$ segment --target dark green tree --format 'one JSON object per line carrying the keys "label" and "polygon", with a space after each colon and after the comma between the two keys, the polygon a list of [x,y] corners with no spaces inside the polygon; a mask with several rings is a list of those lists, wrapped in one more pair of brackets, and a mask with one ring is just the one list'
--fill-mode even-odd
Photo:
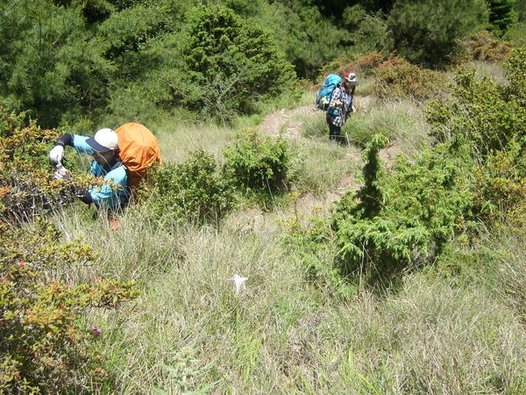
{"label": "dark green tree", "polygon": [[456,47],[455,40],[478,30],[485,26],[488,20],[488,11],[486,2],[482,0],[423,0],[416,2],[405,0],[398,0],[388,17],[388,25],[392,33],[394,42],[393,50],[398,52],[410,60],[432,68],[442,66],[448,62],[450,56]]}
{"label": "dark green tree", "polygon": [[396,1],[397,0],[325,0],[314,0],[313,2],[320,10],[324,15],[333,17],[338,20],[340,19],[343,12],[347,7],[358,6],[362,7],[369,13],[373,13],[379,12],[388,13],[391,9]]}
{"label": "dark green tree", "polygon": [[56,126],[62,121],[67,121],[83,113],[89,113],[104,105],[108,94],[108,77],[113,72],[113,67],[102,55],[102,48],[96,38],[88,31],[82,11],[75,3],[69,7],[55,5],[51,0],[44,0],[36,2],[24,0],[0,6],[0,95],[10,108],[21,110],[30,110],[31,117],[38,118],[41,125],[48,127]]}
{"label": "dark green tree", "polygon": [[495,32],[502,34],[517,20],[517,15],[513,9],[516,0],[488,0],[489,8],[490,12],[489,16],[489,20]]}
{"label": "dark green tree", "polygon": [[188,23],[183,42],[182,56],[184,72],[177,79],[172,81],[176,103],[217,117],[228,118],[235,113],[250,111],[255,102],[263,98],[273,97],[292,87],[295,80],[295,75],[291,64],[287,61],[270,34],[252,22],[246,22],[228,8],[219,6],[204,6],[196,9]]}
{"label": "dark green tree", "polygon": [[352,45],[351,37],[345,29],[339,28],[329,19],[323,15],[317,7],[300,0],[274,2],[262,8],[254,21],[268,27],[270,33],[282,51],[286,54],[287,60],[293,64],[298,77],[316,80],[320,71],[327,63],[332,62],[342,55],[346,49]]}

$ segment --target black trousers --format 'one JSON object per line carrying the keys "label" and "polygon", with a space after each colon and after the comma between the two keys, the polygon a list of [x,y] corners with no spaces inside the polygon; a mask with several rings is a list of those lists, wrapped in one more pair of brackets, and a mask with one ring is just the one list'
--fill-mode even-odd
{"label": "black trousers", "polygon": [[326,119],[329,129],[329,138],[330,140],[334,140],[340,143],[342,142],[341,136],[340,135],[341,131],[341,127],[340,126],[336,126],[331,122],[331,118],[328,114],[326,118]]}

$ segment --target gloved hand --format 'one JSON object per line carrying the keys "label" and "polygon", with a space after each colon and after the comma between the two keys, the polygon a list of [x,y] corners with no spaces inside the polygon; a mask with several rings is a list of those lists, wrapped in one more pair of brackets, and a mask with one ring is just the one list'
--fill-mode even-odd
{"label": "gloved hand", "polygon": [[71,178],[69,173],[67,169],[60,163],[56,165],[56,170],[54,174],[53,175],[53,179],[56,180],[68,180]]}
{"label": "gloved hand", "polygon": [[64,157],[64,147],[60,145],[56,145],[50,150],[49,154],[49,158],[52,163],[56,164],[60,164],[62,161]]}

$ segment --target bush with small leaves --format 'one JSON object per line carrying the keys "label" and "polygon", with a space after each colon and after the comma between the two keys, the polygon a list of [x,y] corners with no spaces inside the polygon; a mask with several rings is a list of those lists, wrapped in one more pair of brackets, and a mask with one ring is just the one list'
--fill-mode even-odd
{"label": "bush with small leaves", "polygon": [[226,148],[224,152],[225,159],[224,170],[226,176],[230,178],[235,185],[244,192],[260,192],[269,193],[282,192],[287,190],[289,181],[288,176],[290,157],[287,141],[280,139],[274,140],[269,137],[259,135],[255,130],[249,130],[244,133],[240,134],[232,145]]}
{"label": "bush with small leaves", "polygon": [[460,64],[469,61],[474,60],[486,62],[501,62],[509,57],[512,48],[509,42],[499,39],[491,33],[487,31],[481,31],[459,40],[458,48],[454,57],[454,63]]}
{"label": "bush with small leaves", "polygon": [[49,223],[39,220],[33,227],[15,228],[0,222],[0,286],[0,386],[0,393],[45,393],[80,392],[92,390],[109,377],[109,373],[105,371],[102,354],[96,353],[90,344],[101,330],[92,331],[82,319],[87,309],[100,308],[115,308],[136,295],[131,283],[126,284],[115,280],[99,279],[89,283],[73,283],[64,279],[73,277],[69,273],[88,269],[98,259],[89,246],[80,242],[61,244],[59,231]]}
{"label": "bush with small leaves", "polygon": [[526,91],[526,50],[515,50],[507,63],[509,86],[502,87],[495,81],[486,77],[478,79],[474,70],[463,68],[457,72],[453,89],[453,99],[446,101],[431,101],[426,110],[428,120],[433,127],[432,133],[442,142],[452,137],[462,136],[472,143],[474,154],[484,155],[494,150],[503,150],[514,136],[521,138],[526,134],[524,127],[526,123],[526,99],[524,99]]}
{"label": "bush with small leaves", "polygon": [[379,97],[386,98],[411,98],[416,101],[421,102],[436,97],[441,97],[444,93],[447,83],[444,74],[433,70],[425,69],[410,63],[401,57],[393,57],[380,64],[376,69],[376,93]]}
{"label": "bush with small leaves", "polygon": [[367,54],[360,57],[354,61],[346,69],[354,70],[357,74],[359,76],[363,78],[366,77],[374,76],[378,67],[385,61],[385,57],[381,54],[377,52],[371,52]]}
{"label": "bush with small leaves", "polygon": [[203,151],[199,150],[193,153],[189,159],[178,165],[168,164],[159,169],[153,176],[151,180],[155,190],[154,197],[150,203],[153,204],[154,211],[165,218],[171,216],[176,222],[187,221],[198,224],[211,223],[218,224],[223,217],[231,210],[234,204],[233,188],[221,173],[214,158]]}
{"label": "bush with small leaves", "polygon": [[85,190],[94,182],[93,178],[86,175],[76,175],[69,180],[53,180],[52,175],[54,170],[48,159],[48,151],[53,144],[58,134],[57,131],[41,129],[34,125],[22,128],[14,127],[0,136],[0,219],[15,221],[22,221],[48,210],[57,208],[70,203],[75,199],[76,191]]}
{"label": "bush with small leaves", "polygon": [[506,150],[490,152],[485,161],[476,167],[474,173],[474,210],[479,218],[488,224],[495,223],[499,220],[514,224],[518,227],[526,224],[526,177],[526,160],[525,154],[526,147],[515,139],[508,143]]}

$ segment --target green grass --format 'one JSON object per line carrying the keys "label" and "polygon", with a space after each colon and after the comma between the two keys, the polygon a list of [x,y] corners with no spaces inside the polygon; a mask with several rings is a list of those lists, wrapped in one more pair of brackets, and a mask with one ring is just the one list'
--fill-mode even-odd
{"label": "green grass", "polygon": [[[130,207],[121,220],[121,229],[113,232],[103,220],[92,221],[82,204],[54,217],[66,240],[80,238],[92,245],[102,258],[91,270],[109,277],[135,281],[141,296],[114,312],[89,312],[86,325],[96,325],[104,331],[94,344],[107,358],[107,369],[114,375],[107,392],[122,393],[306,393],[317,394],[354,393],[524,393],[526,389],[526,360],[525,299],[526,275],[524,238],[511,237],[507,229],[499,239],[484,239],[480,244],[504,253],[484,254],[481,246],[457,247],[446,260],[417,273],[407,273],[398,291],[379,294],[366,289],[358,282],[346,297],[306,279],[306,254],[282,238],[291,230],[290,223],[306,214],[307,208],[298,203],[290,204],[274,205],[264,212],[256,206],[245,206],[230,214],[219,228],[173,225],[162,218],[153,221],[147,204]],[[310,116],[302,134],[291,142],[296,174],[295,188],[301,194],[310,192],[321,205],[324,194],[334,191],[346,177],[360,177],[361,159],[357,148],[328,142],[322,112]],[[348,123],[350,137],[363,146],[374,132],[382,132],[405,153],[413,153],[428,143],[427,127],[417,106],[404,102],[388,102],[355,113]],[[219,156],[222,149],[233,139],[238,130],[219,126],[189,124],[168,118],[153,127],[160,140],[164,161],[181,162],[191,151],[200,148]],[[236,296],[229,278],[236,274],[248,277],[245,290]],[[328,268],[333,266],[333,255],[319,251],[317,264]],[[257,124],[256,118],[239,127]],[[325,214],[317,213],[314,220],[321,220]],[[82,270],[74,276],[87,276]]]}
{"label": "green grass", "polygon": [[422,109],[412,102],[408,101],[386,101],[374,106],[362,108],[351,116],[341,131],[346,133],[351,142],[363,146],[367,144],[371,137],[375,134],[380,133],[386,136],[392,144],[398,144],[404,153],[410,153],[416,151],[429,144],[429,138],[428,136],[429,128],[422,114]]}
{"label": "green grass", "polygon": [[[522,393],[526,388],[526,332],[524,328],[524,290],[526,274],[523,240],[507,237],[493,243],[511,254],[483,254],[472,260],[472,265],[479,261],[477,276],[468,271],[455,275],[439,275],[433,268],[407,276],[398,292],[379,296],[362,289],[351,299],[341,300],[306,281],[300,256],[280,240],[284,230],[275,222],[293,214],[280,210],[268,212],[246,211],[232,214],[220,229],[212,228],[175,227],[161,222],[150,222],[144,206],[128,210],[118,232],[111,231],[103,221],[88,222],[79,210],[57,218],[67,239],[81,237],[94,246],[102,258],[95,271],[108,276],[135,280],[141,296],[112,313],[93,313],[88,319],[89,323],[102,328],[103,333],[96,346],[109,357],[108,367],[115,375],[115,392],[123,393],[173,393],[197,391],[221,393],[344,393],[351,389],[357,393]],[[229,280],[235,273],[248,277],[246,289],[237,297]],[[497,275],[496,281],[482,280]]]}
{"label": "green grass", "polygon": [[313,140],[298,140],[292,145],[292,149],[295,154],[295,161],[294,166],[298,169],[296,173],[295,188],[301,193],[311,193],[317,196],[321,196],[326,193],[335,190],[339,185],[343,179],[349,177],[360,178],[362,162],[359,152],[354,148],[327,142],[325,136],[325,141],[319,139]]}

